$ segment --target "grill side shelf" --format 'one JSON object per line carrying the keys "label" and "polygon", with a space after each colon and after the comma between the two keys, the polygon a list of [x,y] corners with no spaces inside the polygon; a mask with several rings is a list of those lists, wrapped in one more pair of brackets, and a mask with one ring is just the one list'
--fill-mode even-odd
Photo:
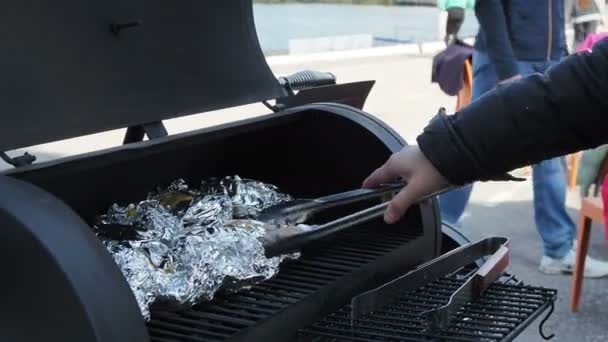
{"label": "grill side shelf", "polygon": [[488,261],[479,268],[475,274],[466,281],[459,289],[455,291],[446,305],[437,309],[428,311],[423,313],[426,318],[429,325],[429,329],[436,330],[440,330],[446,328],[453,318],[454,314],[458,312],[463,305],[480,297],[489,286],[496,281],[505,270],[509,262],[508,249],[505,244],[500,246],[498,242],[496,251]]}
{"label": "grill side shelf", "polygon": [[[489,268],[483,267],[458,290],[454,294],[457,298],[453,298],[446,304],[446,308],[430,310],[423,315],[433,321],[431,325],[443,327],[448,323],[450,314],[458,305],[464,295],[467,302],[473,297],[477,297],[485,287],[496,279],[497,273],[492,265],[502,266],[498,273],[502,273],[508,262],[508,248],[508,239],[499,237],[490,237],[477,242],[464,245],[422,265],[402,276],[382,286],[354,297],[351,303],[352,310],[351,315],[355,320],[363,315],[377,310],[390,303],[403,292],[412,291],[428,283],[452,273],[485,256],[502,251],[502,256],[494,255],[488,263]],[[486,279],[489,273],[493,275],[492,279]],[[467,283],[476,280],[472,285]]]}
{"label": "grill side shelf", "polygon": [[500,342],[512,341],[544,312],[551,308],[557,297],[557,290],[524,285],[507,274],[502,276],[477,299],[467,303],[459,310],[446,328],[439,330],[429,330],[422,313],[429,310],[439,308],[447,302],[453,292],[459,288],[476,273],[477,269],[465,268],[458,272],[429,283],[412,292],[403,292],[392,304],[354,320],[350,320],[351,307],[346,306],[304,329],[299,330],[299,341],[304,342],[313,341],[317,342],[328,341],[438,341],[477,341]]}

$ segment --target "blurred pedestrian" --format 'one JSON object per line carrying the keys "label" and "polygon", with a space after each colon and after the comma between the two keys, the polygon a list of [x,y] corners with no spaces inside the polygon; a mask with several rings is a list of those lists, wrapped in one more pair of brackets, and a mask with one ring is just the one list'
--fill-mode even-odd
{"label": "blurred pedestrian", "polygon": [[[507,83],[533,73],[542,73],[568,55],[565,33],[564,4],[562,0],[535,1],[524,0],[478,0],[474,10],[480,26],[474,48],[473,58],[473,85],[471,102],[474,102],[499,84]],[[543,241],[544,253],[540,261],[539,270],[544,273],[551,274],[570,273],[574,267],[574,257],[573,242],[576,235],[576,227],[566,209],[566,175],[565,162],[561,156],[533,164],[533,181],[535,220],[537,230]],[[453,224],[457,223],[467,206],[472,189],[472,183],[439,197],[439,201],[442,217],[446,221]],[[599,277],[608,275],[608,264],[590,259],[585,275],[589,277]],[[520,139],[533,139],[523,135]]]}
{"label": "blurred pedestrian", "polygon": [[576,50],[580,44],[584,41],[589,34],[597,32],[597,28],[603,21],[603,9],[605,6],[604,0],[570,0],[572,7],[565,9],[570,11],[570,16],[574,31],[574,50]]}
{"label": "blurred pedestrian", "polygon": [[438,0],[437,4],[440,9],[446,11],[448,15],[447,17],[446,30],[444,40],[447,46],[456,39],[458,38],[458,34],[463,23],[465,18],[465,10],[474,8],[475,0]]}

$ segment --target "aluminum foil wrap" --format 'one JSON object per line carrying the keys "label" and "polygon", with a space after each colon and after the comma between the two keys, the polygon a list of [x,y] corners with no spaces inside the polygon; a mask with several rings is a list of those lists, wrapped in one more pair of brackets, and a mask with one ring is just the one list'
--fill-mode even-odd
{"label": "aluminum foil wrap", "polygon": [[290,196],[282,193],[272,185],[234,176],[221,179],[210,179],[203,181],[199,189],[190,188],[183,180],[177,180],[167,188],[150,193],[146,199],[138,203],[125,206],[113,204],[105,214],[99,217],[95,226],[96,232],[122,271],[134,293],[144,318],[149,319],[151,305],[160,305],[172,308],[185,308],[213,298],[218,291],[235,291],[269,278],[277,273],[281,262],[287,258],[298,258],[298,254],[285,255],[280,257],[266,258],[262,244],[258,239],[268,230],[279,228],[255,220],[255,216],[264,208],[291,200]]}

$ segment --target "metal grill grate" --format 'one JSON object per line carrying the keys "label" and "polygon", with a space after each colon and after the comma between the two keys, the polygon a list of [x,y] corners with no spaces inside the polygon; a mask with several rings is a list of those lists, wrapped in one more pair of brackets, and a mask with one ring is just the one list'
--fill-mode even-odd
{"label": "metal grill grate", "polygon": [[336,342],[349,341],[481,341],[486,342],[511,341],[545,310],[552,305],[558,294],[555,290],[526,286],[519,282],[512,276],[505,276],[487,290],[481,299],[468,303],[458,313],[453,323],[445,331],[433,332],[425,330],[426,325],[421,316],[421,312],[436,308],[447,303],[451,295],[475,271],[470,269],[431,283],[413,292],[404,294],[392,304],[382,310],[374,312],[351,323],[350,314],[350,306],[345,307],[304,329],[299,330],[300,341],[312,341],[317,342],[332,341]]}
{"label": "metal grill grate", "polygon": [[[383,229],[379,227],[358,227],[336,235],[339,245],[328,241],[315,247],[316,253],[305,253],[302,258],[284,265],[278,275],[241,293],[229,295],[218,295],[213,301],[186,311],[175,312],[163,311],[153,311],[148,325],[152,342],[170,342],[218,341],[233,340],[235,336],[254,328],[270,318],[286,314],[285,310],[302,303],[309,304],[313,297],[326,290],[325,297],[332,295],[332,288],[348,287],[348,276],[360,277],[359,272],[368,273],[380,259],[397,250],[409,250],[417,241],[416,230],[407,231]],[[351,298],[345,296],[338,305],[333,306],[332,311],[338,308]],[[297,322],[299,317],[292,317],[301,327],[302,322]],[[320,316],[309,318],[311,323]],[[240,340],[249,340],[245,337]],[[296,333],[297,327],[292,332]]]}

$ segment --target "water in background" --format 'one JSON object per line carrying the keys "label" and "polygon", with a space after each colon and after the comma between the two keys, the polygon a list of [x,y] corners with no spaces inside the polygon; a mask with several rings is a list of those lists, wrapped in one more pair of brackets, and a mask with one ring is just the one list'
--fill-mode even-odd
{"label": "water in background", "polygon": [[[267,52],[287,51],[289,39],[300,38],[315,38],[329,36],[372,34],[375,38],[392,39],[415,42],[430,41],[437,40],[438,20],[439,11],[436,7],[392,6],[313,4],[254,4],[254,12],[258,34],[262,48]],[[473,12],[469,11],[460,32],[461,37],[474,36],[477,30],[477,22]]]}

